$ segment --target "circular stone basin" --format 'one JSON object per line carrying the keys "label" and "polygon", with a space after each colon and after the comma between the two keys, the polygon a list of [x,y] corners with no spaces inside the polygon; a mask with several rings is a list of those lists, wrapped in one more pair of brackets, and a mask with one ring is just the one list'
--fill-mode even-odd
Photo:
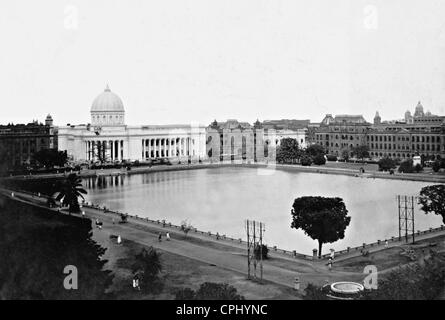
{"label": "circular stone basin", "polygon": [[338,282],[331,284],[331,288],[332,292],[346,294],[356,294],[364,290],[364,288],[361,284],[353,282]]}

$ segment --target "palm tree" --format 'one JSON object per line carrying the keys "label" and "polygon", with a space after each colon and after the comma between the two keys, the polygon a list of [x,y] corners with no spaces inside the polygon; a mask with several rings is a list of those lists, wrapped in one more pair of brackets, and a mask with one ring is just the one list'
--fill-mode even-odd
{"label": "palm tree", "polygon": [[83,187],[81,182],[81,178],[74,173],[71,173],[59,186],[59,193],[56,197],[56,200],[61,201],[65,205],[69,205],[69,212],[79,212],[80,210],[78,199],[80,196],[83,200],[84,198],[83,194],[87,194],[87,191]]}
{"label": "palm tree", "polygon": [[163,268],[160,257],[161,255],[152,247],[147,248],[149,249],[143,248],[141,252],[135,256],[135,260],[132,266],[133,275],[139,279],[141,283],[141,288],[147,293],[157,293],[161,291],[163,286],[160,276],[160,274]]}

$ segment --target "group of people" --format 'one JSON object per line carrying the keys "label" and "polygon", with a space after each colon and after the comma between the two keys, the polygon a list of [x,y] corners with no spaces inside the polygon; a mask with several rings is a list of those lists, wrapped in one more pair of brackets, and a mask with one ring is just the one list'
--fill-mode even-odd
{"label": "group of people", "polygon": [[[171,237],[170,239],[170,235],[169,232],[166,232],[165,238],[166,236],[166,241],[170,241]],[[158,241],[161,242],[162,240],[162,232],[159,232],[158,237]]]}

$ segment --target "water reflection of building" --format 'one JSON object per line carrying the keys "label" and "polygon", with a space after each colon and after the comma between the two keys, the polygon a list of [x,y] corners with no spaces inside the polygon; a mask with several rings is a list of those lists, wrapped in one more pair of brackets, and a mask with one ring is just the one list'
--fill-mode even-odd
{"label": "water reflection of building", "polygon": [[376,158],[387,157],[403,159],[411,158],[416,155],[420,155],[427,158],[445,157],[445,116],[440,116],[434,115],[429,112],[424,113],[422,104],[419,102],[416,107],[413,117],[408,110],[405,114],[404,119],[391,121],[382,121],[379,113],[377,112],[372,124],[368,122],[361,116],[337,116],[327,115],[322,122],[316,132],[314,142],[323,145],[330,154],[340,155],[343,150],[351,151],[351,148],[361,145],[368,145],[371,158]]}
{"label": "water reflection of building", "polygon": [[65,150],[76,161],[97,161],[106,162],[128,160],[136,160],[143,161],[158,158],[168,158],[172,160],[198,159],[205,156],[205,127],[200,125],[153,125],[129,126],[125,124],[125,111],[122,100],[107,87],[94,101],[91,108],[91,124],[83,125],[70,125],[59,127],[59,150]]}

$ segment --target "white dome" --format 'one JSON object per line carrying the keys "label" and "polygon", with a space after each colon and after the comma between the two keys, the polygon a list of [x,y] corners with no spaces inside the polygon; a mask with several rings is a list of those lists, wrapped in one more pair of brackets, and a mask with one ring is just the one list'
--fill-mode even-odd
{"label": "white dome", "polygon": [[114,93],[109,90],[108,84],[104,91],[94,99],[91,109],[91,112],[124,112],[124,108],[123,103],[120,97]]}

